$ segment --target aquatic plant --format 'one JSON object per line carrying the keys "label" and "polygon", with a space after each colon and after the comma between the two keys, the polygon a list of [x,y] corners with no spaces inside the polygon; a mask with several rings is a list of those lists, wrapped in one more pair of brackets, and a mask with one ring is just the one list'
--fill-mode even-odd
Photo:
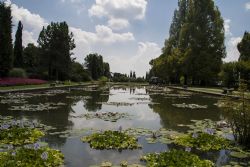
{"label": "aquatic plant", "polygon": [[2,124],[0,131],[0,144],[7,144],[20,145],[32,143],[36,142],[40,137],[44,136],[44,133],[39,130],[35,129],[27,128],[21,128],[16,126],[12,127],[5,125],[5,128]]}
{"label": "aquatic plant", "polygon": [[250,102],[244,97],[246,96],[245,93],[247,89],[247,84],[246,84],[242,82],[241,81],[239,89],[240,93],[240,98],[239,100],[225,99],[225,103],[226,103],[228,107],[224,109],[229,115],[229,121],[236,141],[240,144],[244,146],[249,149],[250,147]]}
{"label": "aquatic plant", "polygon": [[35,166],[44,167],[58,167],[64,164],[64,157],[62,153],[60,151],[52,149],[48,147],[41,147],[43,148],[36,149],[36,150],[32,148],[18,148],[17,150],[6,152],[0,152],[0,166],[7,167],[12,167],[16,166],[21,167],[31,167]]}
{"label": "aquatic plant", "polygon": [[92,119],[96,118],[101,119],[105,121],[116,122],[120,119],[125,118],[129,118],[129,114],[125,113],[113,112],[97,112],[95,113],[89,113],[83,114],[79,116],[73,116],[71,117],[77,118],[81,118]]}
{"label": "aquatic plant", "polygon": [[113,105],[118,107],[119,106],[130,106],[134,105],[134,103],[122,102],[97,102],[97,104],[109,105]]}
{"label": "aquatic plant", "polygon": [[9,109],[9,110],[16,111],[37,111],[52,110],[60,108],[62,106],[67,105],[63,103],[43,103],[45,104],[40,103],[38,104],[26,104],[19,106],[21,105],[17,106],[13,106],[10,108]]}
{"label": "aquatic plant", "polygon": [[180,137],[175,139],[175,144],[180,145],[186,147],[190,147],[198,149],[203,151],[218,150],[229,148],[229,147],[231,143],[229,140],[216,136],[212,134],[213,132],[209,130],[208,129],[207,133],[202,132],[200,133],[196,133],[192,134],[184,135]]}
{"label": "aquatic plant", "polygon": [[142,157],[141,156],[141,161],[145,161],[147,163],[147,167],[167,167],[165,166],[174,167],[213,167],[214,165],[211,161],[207,160],[202,160],[196,155],[189,152],[184,151],[180,150],[172,150],[168,152],[156,153],[154,153],[148,154]]}
{"label": "aquatic plant", "polygon": [[112,131],[108,130],[110,131],[105,131],[102,133],[93,133],[92,135],[84,137],[81,140],[84,142],[90,143],[90,147],[96,149],[115,149],[119,150],[128,149],[137,149],[142,147],[138,144],[137,145],[137,140],[135,137],[131,136],[128,135],[122,132],[116,131]]}
{"label": "aquatic plant", "polygon": [[183,108],[198,109],[205,109],[209,106],[205,105],[191,104],[181,103],[183,104],[171,104],[175,107],[179,108]]}

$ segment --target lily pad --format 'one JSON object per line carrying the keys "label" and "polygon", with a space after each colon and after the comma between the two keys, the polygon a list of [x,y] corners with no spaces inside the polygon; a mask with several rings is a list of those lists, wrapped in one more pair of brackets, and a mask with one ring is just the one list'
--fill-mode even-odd
{"label": "lily pad", "polygon": [[70,117],[79,118],[93,119],[96,118],[101,119],[105,121],[116,122],[120,119],[125,118],[129,118],[130,115],[126,113],[112,112],[98,112],[100,113],[96,112],[98,113],[89,113],[83,114],[79,116],[72,116]]}
{"label": "lily pad", "polygon": [[44,133],[36,129],[24,128],[22,128],[14,126],[14,127],[2,129],[0,131],[0,144],[5,144],[20,145],[32,143],[34,143],[40,138],[45,135],[44,134]]}
{"label": "lily pad", "polygon": [[42,147],[44,148],[36,149],[36,150],[32,148],[20,148],[16,150],[8,152],[0,152],[0,162],[1,166],[12,167],[16,166],[21,167],[41,166],[49,166],[58,167],[64,164],[64,157],[62,153],[60,151],[52,149],[48,147]]}
{"label": "lily pad", "polygon": [[135,103],[121,102],[97,102],[97,104],[109,105],[118,106],[116,107],[121,106],[133,106],[134,104]]}
{"label": "lily pad", "polygon": [[191,104],[181,103],[183,104],[172,104],[174,107],[181,108],[197,109],[205,109],[209,106],[205,105]]}
{"label": "lily pad", "polygon": [[203,151],[218,150],[229,148],[229,147],[231,143],[230,141],[220,137],[206,133],[196,133],[192,134],[184,135],[178,138],[177,139],[176,137],[175,144],[180,145],[186,147],[190,147],[198,149]]}
{"label": "lily pad", "polygon": [[115,149],[119,150],[128,149],[137,149],[142,147],[138,144],[137,145],[137,140],[135,137],[131,136],[128,135],[122,132],[116,131],[105,131],[102,133],[95,133],[89,136],[83,137],[81,140],[84,142],[90,143],[90,147],[96,149]]}
{"label": "lily pad", "polygon": [[141,157],[141,161],[145,161],[146,162],[148,167],[166,167],[164,166],[182,167],[186,166],[191,167],[213,167],[214,165],[211,161],[207,160],[201,160],[197,155],[187,152],[180,150],[172,150],[168,152],[157,153],[153,153],[145,155],[146,156]]}

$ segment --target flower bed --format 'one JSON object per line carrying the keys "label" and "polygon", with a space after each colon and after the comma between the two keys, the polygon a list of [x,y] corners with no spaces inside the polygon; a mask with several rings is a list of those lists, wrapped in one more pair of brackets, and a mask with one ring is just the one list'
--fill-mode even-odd
{"label": "flower bed", "polygon": [[24,85],[36,85],[43,84],[47,83],[47,81],[38,79],[20,78],[0,78],[0,86],[9,86]]}

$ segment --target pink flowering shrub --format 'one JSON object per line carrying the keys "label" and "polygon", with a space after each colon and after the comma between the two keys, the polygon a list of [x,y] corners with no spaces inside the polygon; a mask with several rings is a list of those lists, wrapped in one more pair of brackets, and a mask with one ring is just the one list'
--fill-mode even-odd
{"label": "pink flowering shrub", "polygon": [[8,86],[23,85],[34,85],[43,84],[47,83],[47,81],[38,79],[20,78],[0,78],[0,86]]}

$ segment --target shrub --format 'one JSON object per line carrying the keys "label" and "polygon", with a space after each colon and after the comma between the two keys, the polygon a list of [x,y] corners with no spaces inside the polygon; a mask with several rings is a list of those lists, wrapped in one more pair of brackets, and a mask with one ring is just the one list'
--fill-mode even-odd
{"label": "shrub", "polygon": [[21,68],[14,68],[9,72],[9,76],[12,77],[21,78],[25,78],[27,76],[25,70]]}
{"label": "shrub", "polygon": [[250,148],[250,106],[249,102],[245,97],[245,92],[247,88],[247,84],[245,84],[241,82],[240,85],[239,89],[240,93],[240,98],[238,101],[234,100],[227,99],[225,102],[227,106],[226,108],[225,108],[229,115],[229,119],[231,127],[232,128],[235,139],[240,144],[246,147],[246,148]]}

